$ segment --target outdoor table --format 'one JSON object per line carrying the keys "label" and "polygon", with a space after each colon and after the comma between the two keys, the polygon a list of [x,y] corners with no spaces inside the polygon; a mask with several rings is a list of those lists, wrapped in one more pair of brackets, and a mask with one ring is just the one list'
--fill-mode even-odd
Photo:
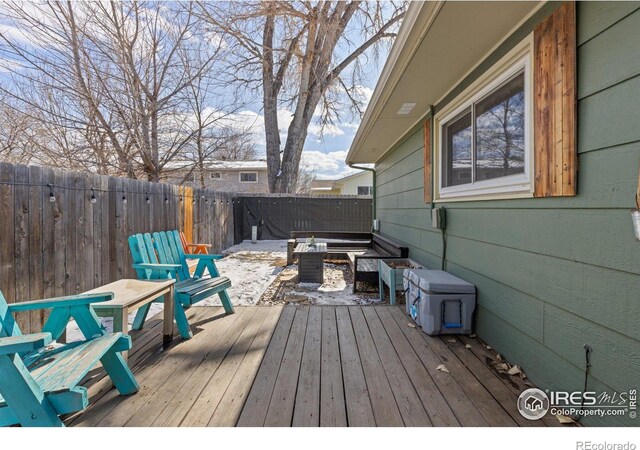
{"label": "outdoor table", "polygon": [[327,252],[327,243],[317,243],[313,244],[305,243],[301,243],[296,246],[293,253],[298,259],[298,282],[317,283],[323,283],[323,265],[324,257]]}
{"label": "outdoor table", "polygon": [[[103,317],[113,317],[113,331],[128,334],[128,316],[130,312],[150,303],[159,297],[164,295],[163,328],[163,344],[167,344],[172,340],[173,332],[173,325],[174,279],[156,280],[122,279],[83,293],[88,294],[112,292],[115,296],[112,300],[91,305],[98,316]],[[127,358],[127,352],[122,352],[123,358]]]}

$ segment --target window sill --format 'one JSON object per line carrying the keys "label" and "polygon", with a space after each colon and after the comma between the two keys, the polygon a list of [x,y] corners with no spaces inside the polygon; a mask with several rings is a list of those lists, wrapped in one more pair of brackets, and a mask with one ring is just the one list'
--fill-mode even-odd
{"label": "window sill", "polygon": [[444,203],[461,202],[480,201],[501,200],[516,199],[533,198],[534,196],[533,192],[526,191],[528,192],[500,193],[493,193],[480,195],[478,194],[469,194],[469,195],[440,198],[435,199],[433,203]]}

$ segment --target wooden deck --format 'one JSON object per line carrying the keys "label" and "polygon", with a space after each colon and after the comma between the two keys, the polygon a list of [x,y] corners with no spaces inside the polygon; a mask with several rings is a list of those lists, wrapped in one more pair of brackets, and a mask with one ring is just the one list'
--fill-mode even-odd
{"label": "wooden deck", "polygon": [[[463,337],[431,338],[409,325],[403,310],[394,306],[288,306],[284,307],[238,307],[235,315],[225,316],[221,307],[195,307],[187,311],[195,333],[193,339],[186,341],[176,338],[170,348],[163,351],[161,345],[162,321],[158,318],[150,319],[145,330],[133,333],[134,345],[129,361],[142,389],[135,395],[120,398],[98,368],[87,383],[92,398],[89,409],[66,419],[67,425],[76,426],[467,426],[553,426],[559,424],[555,418],[532,422],[521,417],[516,408],[517,395],[527,386],[518,378],[499,376],[484,362],[492,355],[476,340]],[[436,369],[443,363],[449,373]]]}

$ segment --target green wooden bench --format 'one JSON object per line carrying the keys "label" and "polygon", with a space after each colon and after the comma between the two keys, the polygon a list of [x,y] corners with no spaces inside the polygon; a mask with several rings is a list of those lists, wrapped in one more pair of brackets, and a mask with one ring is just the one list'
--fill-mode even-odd
{"label": "green wooden bench", "polygon": [[[175,287],[175,300],[174,315],[179,332],[184,339],[192,338],[192,333],[184,310],[197,302],[216,294],[219,296],[226,313],[231,315],[234,311],[233,306],[226,290],[232,285],[228,278],[220,276],[214,261],[223,257],[213,254],[185,254],[180,239],[179,231],[173,231],[138,234],[129,237],[129,245],[133,261],[133,267],[136,271],[139,279],[160,279],[173,278],[177,280]],[[133,329],[141,329],[149,311],[150,303],[139,309],[133,324]],[[193,259],[199,261],[192,276],[186,260]],[[207,270],[211,278],[202,278]]]}
{"label": "green wooden bench", "polygon": [[[23,426],[64,426],[58,415],[80,411],[88,406],[88,389],[79,385],[88,372],[100,361],[121,395],[136,393],[140,388],[120,352],[131,349],[131,339],[121,333],[107,333],[101,328],[100,322],[89,304],[113,299],[113,294],[82,295],[8,304],[0,291],[0,427],[19,423]],[[13,316],[15,312],[53,308],[41,332],[22,336]],[[87,340],[66,344],[55,343],[65,330],[67,323],[73,317]]]}

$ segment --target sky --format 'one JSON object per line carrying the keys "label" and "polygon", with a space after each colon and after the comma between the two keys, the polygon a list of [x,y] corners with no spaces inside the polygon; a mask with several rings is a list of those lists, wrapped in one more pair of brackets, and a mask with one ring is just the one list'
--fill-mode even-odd
{"label": "sky", "polygon": [[[338,179],[358,171],[347,167],[345,159],[360,122],[359,118],[345,114],[346,119],[338,121],[333,125],[328,125],[322,130],[315,119],[310,125],[301,160],[301,166],[314,173],[318,179]],[[360,101],[366,106],[370,99],[391,46],[384,42],[375,49],[376,53],[375,58],[372,54],[373,48],[364,53],[359,90]],[[228,115],[225,120],[233,121],[238,125],[253,132],[255,145],[259,159],[265,158],[264,131],[264,125],[260,102],[246,104],[243,100],[246,106],[232,114]],[[0,20],[0,32],[22,43],[34,43],[22,27],[17,28],[5,20]],[[282,143],[286,140],[286,133],[293,112],[282,107],[278,112],[280,131]],[[348,28],[347,33],[361,34],[361,30],[357,29],[358,25],[355,23]],[[38,5],[31,5],[30,8],[37,9]],[[220,114],[225,115],[225,111],[217,110]],[[4,78],[5,73],[0,73],[0,77]],[[0,16],[4,10],[0,7]],[[357,42],[362,39],[352,39]],[[349,36],[350,40],[355,36]]]}
{"label": "sky", "polygon": [[[301,166],[315,173],[317,179],[338,179],[359,171],[346,166],[345,159],[359,125],[359,119],[347,120],[326,127],[322,132],[320,126],[313,122],[310,125],[301,160]],[[245,109],[231,115],[226,119],[253,131],[254,143],[260,160],[265,157],[264,133],[263,117],[260,110],[260,105],[250,105]],[[370,86],[363,86],[361,90],[365,104],[370,100],[380,70],[376,70],[375,75],[369,76],[363,81]],[[285,142],[287,129],[292,112],[283,108],[278,113],[281,138],[281,142]],[[382,66],[382,62],[377,65],[371,67],[376,69],[378,65]]]}

